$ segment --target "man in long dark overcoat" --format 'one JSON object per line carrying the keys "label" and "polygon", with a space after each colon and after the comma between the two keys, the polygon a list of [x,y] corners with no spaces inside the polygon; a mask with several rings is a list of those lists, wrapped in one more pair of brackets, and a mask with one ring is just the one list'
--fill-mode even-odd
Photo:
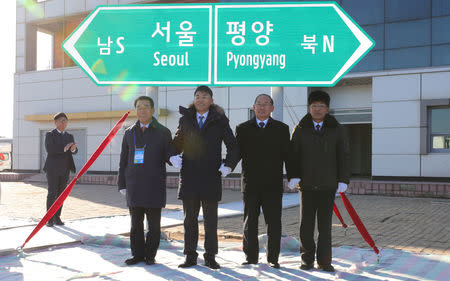
{"label": "man in long dark overcoat", "polygon": [[[183,153],[182,155],[172,156],[171,161],[175,167],[181,167],[178,197],[183,201],[184,221],[184,252],[186,259],[184,263],[180,264],[180,267],[190,267],[197,264],[198,224],[200,205],[203,211],[205,234],[205,251],[204,255],[205,265],[213,269],[217,269],[221,266],[215,261],[215,256],[218,252],[217,228],[218,204],[222,195],[221,178],[229,174],[236,165],[239,159],[239,155],[235,137],[229,125],[229,121],[221,107],[213,104],[212,91],[208,86],[199,86],[194,93],[194,103],[188,108],[180,107],[180,112],[182,116],[179,121],[179,125],[174,138],[174,143],[178,153]],[[226,158],[222,161],[222,142],[225,143],[227,151]]]}
{"label": "man in long dark overcoat", "polygon": [[[132,257],[124,261],[128,266],[144,261],[150,265],[155,264],[155,258],[159,245],[161,232],[160,228],[161,210],[166,204],[166,164],[172,154],[171,143],[171,134],[169,130],[158,122],[156,118],[152,117],[155,109],[153,100],[145,95],[136,99],[134,104],[137,112],[138,121],[126,130],[123,138],[120,159],[118,187],[122,194],[125,194],[131,218],[130,242]],[[146,237],[144,237],[144,215],[146,216],[149,228]]]}

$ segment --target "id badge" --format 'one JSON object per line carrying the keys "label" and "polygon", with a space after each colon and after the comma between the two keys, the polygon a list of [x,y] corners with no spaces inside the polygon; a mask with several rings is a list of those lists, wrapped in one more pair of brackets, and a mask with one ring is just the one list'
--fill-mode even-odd
{"label": "id badge", "polygon": [[145,148],[135,148],[134,160],[134,164],[143,164],[144,162],[144,158]]}

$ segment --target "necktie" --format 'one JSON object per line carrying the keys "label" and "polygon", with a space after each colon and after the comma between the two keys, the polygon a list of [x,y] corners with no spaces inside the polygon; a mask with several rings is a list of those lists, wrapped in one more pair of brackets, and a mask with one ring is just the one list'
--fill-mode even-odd
{"label": "necktie", "polygon": [[145,126],[142,126],[141,131],[142,129],[142,133],[144,133],[146,128]]}
{"label": "necktie", "polygon": [[264,122],[259,122],[259,125],[261,129],[263,129],[265,124]]}
{"label": "necktie", "polygon": [[321,128],[321,127],[318,123],[316,126],[316,131],[319,132]]}
{"label": "necktie", "polygon": [[202,129],[202,128],[204,124],[203,120],[204,116],[199,116],[199,118],[198,116],[199,120],[198,124],[200,129]]}

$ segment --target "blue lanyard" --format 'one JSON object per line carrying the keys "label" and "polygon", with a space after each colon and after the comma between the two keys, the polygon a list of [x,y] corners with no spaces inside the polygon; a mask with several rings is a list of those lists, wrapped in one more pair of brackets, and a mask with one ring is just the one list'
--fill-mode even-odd
{"label": "blue lanyard", "polygon": [[[133,132],[134,146],[136,151],[136,140],[135,142],[136,136],[135,138],[136,127],[135,130]],[[145,138],[144,141],[144,145],[143,149],[145,150],[147,143],[145,143]]]}

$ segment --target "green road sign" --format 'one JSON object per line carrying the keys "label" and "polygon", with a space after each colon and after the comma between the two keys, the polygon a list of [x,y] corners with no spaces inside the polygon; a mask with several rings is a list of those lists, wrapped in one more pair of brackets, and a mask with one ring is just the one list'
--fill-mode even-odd
{"label": "green road sign", "polygon": [[301,3],[234,5],[215,5],[215,41],[214,84],[221,85],[313,85],[332,86],[373,47],[374,43],[354,21],[350,19],[340,7],[332,2],[327,3]]}
{"label": "green road sign", "polygon": [[373,41],[335,2],[303,3],[249,3],[227,4],[150,5],[98,6],[63,44],[63,48],[98,85],[123,84],[171,85],[195,85],[202,84],[224,86],[230,85],[317,86],[334,86],[374,45]]}
{"label": "green road sign", "polygon": [[211,84],[212,62],[212,5],[125,5],[123,6],[98,6],[63,43],[63,48],[97,85],[126,84],[174,85],[188,85]]}

